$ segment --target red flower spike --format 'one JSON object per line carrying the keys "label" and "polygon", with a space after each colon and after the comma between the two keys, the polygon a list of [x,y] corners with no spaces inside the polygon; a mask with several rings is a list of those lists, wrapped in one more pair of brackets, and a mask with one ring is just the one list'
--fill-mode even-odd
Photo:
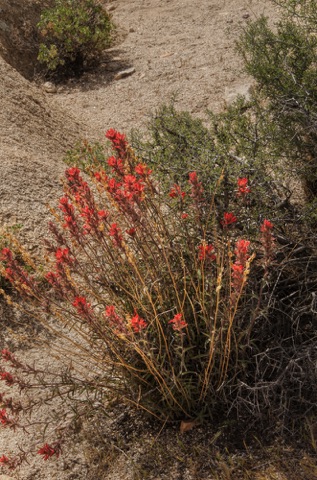
{"label": "red flower spike", "polygon": [[231,266],[231,289],[232,287],[230,302],[231,300],[231,305],[235,305],[236,302],[239,297],[242,288],[244,284],[244,277],[246,266],[247,261],[249,258],[248,249],[249,251],[250,241],[242,239],[239,239],[236,243],[236,247],[234,252],[236,257],[235,262]]}
{"label": "red flower spike", "polygon": [[78,314],[85,317],[89,317],[91,314],[91,306],[87,301],[85,297],[76,297],[72,304],[75,308],[76,309]]}
{"label": "red flower spike", "polygon": [[97,212],[98,216],[100,220],[106,220],[108,218],[109,214],[110,213],[104,210],[101,210]]}
{"label": "red flower spike", "polygon": [[5,465],[9,465],[11,463],[9,458],[5,455],[2,455],[0,458],[0,464]]}
{"label": "red flower spike", "polygon": [[172,198],[178,198],[183,199],[186,195],[187,194],[183,191],[182,191],[180,186],[176,184],[174,184],[174,185],[171,189],[169,193],[169,196]]}
{"label": "red flower spike", "polygon": [[172,324],[173,330],[177,331],[181,331],[184,328],[186,328],[188,324],[182,319],[182,314],[177,314],[167,323]]}
{"label": "red flower spike", "polygon": [[204,190],[202,186],[202,183],[198,181],[197,172],[194,171],[189,173],[189,182],[191,186],[192,194],[191,192],[191,197],[195,199],[196,202],[200,201]]}
{"label": "red flower spike", "polygon": [[106,307],[104,315],[107,320],[112,328],[114,328],[117,333],[125,333],[126,331],[126,327],[123,318],[118,315],[115,310],[114,306],[111,305]]}
{"label": "red flower spike", "polygon": [[60,454],[60,447],[55,446],[55,447],[52,446],[47,443],[45,445],[39,449],[37,453],[44,456],[43,457],[43,458],[45,461],[52,457],[54,454],[58,458]]}
{"label": "red flower spike", "polygon": [[0,375],[1,380],[5,381],[5,383],[9,386],[13,385],[15,382],[15,381],[12,375],[8,372],[1,372]]}
{"label": "red flower spike", "polygon": [[13,355],[9,350],[5,349],[3,349],[1,353],[2,357],[3,360],[8,361],[14,361],[15,359]]}
{"label": "red flower spike", "polygon": [[140,318],[140,317],[136,312],[135,314],[130,320],[130,324],[132,328],[135,333],[139,333],[139,332],[147,327],[147,324],[144,319]]}
{"label": "red flower spike", "polygon": [[116,223],[112,223],[110,227],[109,234],[112,238],[113,236],[113,243],[118,247],[122,247],[122,243],[123,239],[120,228],[118,227]]}
{"label": "red flower spike", "polygon": [[274,254],[275,239],[272,233],[274,226],[269,220],[265,219],[262,224],[260,228],[261,234],[261,238],[260,238],[264,252],[265,259],[264,264],[268,265],[272,258]]}
{"label": "red flower spike", "polygon": [[269,220],[265,219],[263,222],[263,223],[260,228],[261,232],[264,232],[262,233],[272,230],[274,226]]}
{"label": "red flower spike", "polygon": [[113,172],[118,174],[119,175],[124,175],[124,164],[122,159],[121,159],[113,156],[108,158],[107,162],[110,167],[112,167],[112,170]]}
{"label": "red flower spike", "polygon": [[212,261],[216,259],[215,250],[212,244],[206,244],[202,243],[204,244],[199,245],[198,249],[199,251],[198,257],[200,261]]}
{"label": "red flower spike", "polygon": [[248,185],[248,179],[245,177],[241,178],[238,178],[237,181],[238,189],[237,196],[241,196],[244,197],[249,193],[251,192],[251,188]]}
{"label": "red flower spike", "polygon": [[139,163],[141,164],[136,165],[135,169],[135,173],[142,177],[144,180],[147,176],[148,177],[151,175],[152,171],[147,165],[143,164]]}
{"label": "red flower spike", "polygon": [[1,409],[0,412],[0,423],[5,426],[9,425],[10,423],[10,421],[8,417],[7,416],[6,411],[5,409]]}
{"label": "red flower spike", "polygon": [[2,261],[11,262],[13,259],[13,255],[10,249],[8,248],[3,248],[1,252],[1,255],[0,260]]}
{"label": "red flower spike", "polygon": [[71,258],[69,254],[69,249],[67,248],[58,248],[55,253],[56,262],[59,264],[65,264],[69,265],[73,263],[74,261],[75,260]]}
{"label": "red flower spike", "polygon": [[120,133],[117,131],[113,129],[109,129],[105,134],[106,138],[110,140],[111,141],[113,150],[117,152],[117,153],[120,157],[125,158],[127,153],[127,149],[128,143],[127,143],[125,135]]}
{"label": "red flower spike", "polygon": [[134,237],[136,234],[136,228],[132,227],[132,228],[126,230],[126,232],[129,236]]}
{"label": "red flower spike", "polygon": [[225,212],[223,218],[223,219],[221,222],[222,226],[225,228],[231,225],[232,225],[237,222],[237,219],[233,213]]}
{"label": "red flower spike", "polygon": [[238,239],[236,243],[236,247],[234,252],[236,256],[236,259],[235,263],[238,264],[245,266],[246,262],[249,258],[248,251],[250,245],[250,241],[242,239]]}

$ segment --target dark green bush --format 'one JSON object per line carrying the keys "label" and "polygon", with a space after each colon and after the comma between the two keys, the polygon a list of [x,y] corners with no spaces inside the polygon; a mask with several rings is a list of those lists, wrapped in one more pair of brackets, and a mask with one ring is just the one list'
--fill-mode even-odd
{"label": "dark green bush", "polygon": [[81,72],[85,65],[93,59],[97,59],[101,52],[110,45],[113,26],[109,15],[103,7],[94,0],[56,0],[55,7],[46,10],[42,13],[40,22],[37,25],[42,43],[40,44],[38,58],[39,62],[45,64],[49,72],[54,72],[72,74],[77,74]]}
{"label": "dark green bush", "polygon": [[244,59],[247,72],[252,75],[257,82],[257,87],[266,103],[265,107],[270,113],[270,118],[280,131],[278,141],[284,152],[299,178],[304,178],[308,193],[315,195],[317,191],[317,130],[316,126],[317,112],[317,86],[316,82],[317,70],[316,58],[317,52],[317,0],[281,0],[274,2],[281,7],[281,18],[277,23],[274,28],[270,27],[267,18],[262,17],[247,26],[238,43],[238,49]]}

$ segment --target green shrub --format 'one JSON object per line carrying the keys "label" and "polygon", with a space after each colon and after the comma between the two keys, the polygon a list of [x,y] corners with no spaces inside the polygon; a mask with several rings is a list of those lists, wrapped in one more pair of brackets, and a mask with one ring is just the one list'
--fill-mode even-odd
{"label": "green shrub", "polygon": [[280,131],[278,142],[283,147],[285,155],[298,178],[304,178],[308,193],[315,195],[317,191],[317,131],[316,127],[317,109],[317,89],[316,85],[317,67],[316,61],[317,49],[317,2],[313,0],[281,0],[276,2],[281,8],[281,18],[272,29],[269,25],[267,18],[261,17],[247,26],[238,43],[238,49],[244,59],[247,72],[253,76],[257,82],[257,87],[266,103],[265,108],[270,112],[270,119]]}
{"label": "green shrub", "polygon": [[[150,121],[145,134],[133,130],[131,141],[136,153],[144,159],[154,171],[164,189],[167,193],[174,183],[186,181],[189,172],[196,170],[211,198],[214,198],[220,211],[225,211],[228,207],[228,193],[236,188],[236,177],[241,176],[248,177],[253,193],[252,199],[247,206],[247,210],[241,220],[251,236],[256,234],[259,218],[269,216],[276,225],[285,226],[285,234],[291,227],[292,235],[296,235],[292,226],[299,223],[299,212],[288,202],[292,194],[282,161],[285,149],[279,144],[280,129],[270,121],[270,114],[263,106],[258,95],[255,91],[250,100],[240,98],[224,112],[219,114],[209,113],[209,125],[205,126],[201,120],[195,119],[187,112],[177,111],[174,104],[167,105],[160,107]],[[219,176],[223,176],[224,180],[219,186]],[[79,167],[84,167],[83,162],[78,162]]]}
{"label": "green shrub", "polygon": [[53,8],[45,10],[41,15],[40,21],[37,25],[42,42],[40,45],[38,57],[39,62],[45,64],[47,68],[50,72],[54,72],[72,74],[80,73],[85,65],[93,59],[96,60],[103,50],[109,46],[111,42],[111,34],[113,27],[109,15],[104,8],[93,0],[57,0]]}

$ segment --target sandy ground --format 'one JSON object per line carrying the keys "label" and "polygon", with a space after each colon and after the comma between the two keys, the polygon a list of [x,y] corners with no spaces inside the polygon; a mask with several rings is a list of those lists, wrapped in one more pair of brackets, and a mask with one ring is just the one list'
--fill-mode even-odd
{"label": "sandy ground", "polygon": [[[245,23],[264,12],[274,18],[275,8],[269,1],[257,0],[116,0],[104,4],[111,10],[121,40],[105,56],[97,71],[87,73],[80,79],[58,87],[56,94],[48,94],[40,84],[29,82],[0,58],[0,221],[2,225],[22,224],[22,237],[31,251],[41,244],[48,218],[46,203],[53,203],[60,194],[60,178],[64,170],[63,157],[66,150],[80,138],[103,140],[105,131],[111,127],[127,132],[132,128],[144,128],[149,116],[160,105],[176,95],[178,107],[200,117],[204,116],[206,109],[217,111],[222,110],[231,94],[247,87],[251,80],[243,73],[241,62],[234,49],[234,43]],[[74,445],[74,450],[59,460],[45,463],[39,458],[19,472],[10,475],[12,479],[48,479],[66,480],[87,478],[87,468],[84,464],[80,446]],[[0,438],[0,455],[14,449],[25,440],[18,432],[3,431]],[[129,480],[132,474],[122,457],[104,480]],[[35,360],[48,353],[35,349],[23,352],[25,357]],[[120,80],[114,80],[117,72],[132,67],[136,70],[133,74]],[[10,343],[9,337],[1,335],[2,346]],[[47,412],[44,408],[39,414],[44,419]]]}

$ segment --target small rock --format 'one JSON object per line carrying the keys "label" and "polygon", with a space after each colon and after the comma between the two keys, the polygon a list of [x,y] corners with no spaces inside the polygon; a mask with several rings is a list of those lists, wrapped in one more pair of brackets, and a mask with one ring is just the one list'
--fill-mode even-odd
{"label": "small rock", "polygon": [[43,86],[44,89],[46,93],[50,93],[52,94],[57,93],[57,87],[51,82],[45,82]]}
{"label": "small rock", "polygon": [[115,76],[115,80],[118,80],[129,76],[136,72],[134,67],[118,72]]}
{"label": "small rock", "polygon": [[248,19],[250,16],[250,14],[248,13],[246,13],[242,15],[243,20],[244,19]]}
{"label": "small rock", "polygon": [[129,30],[130,33],[134,33],[135,31],[136,30],[132,27],[130,27]]}
{"label": "small rock", "polygon": [[107,8],[108,11],[110,12],[115,10],[116,8],[116,6],[112,4],[111,6],[110,4]]}

